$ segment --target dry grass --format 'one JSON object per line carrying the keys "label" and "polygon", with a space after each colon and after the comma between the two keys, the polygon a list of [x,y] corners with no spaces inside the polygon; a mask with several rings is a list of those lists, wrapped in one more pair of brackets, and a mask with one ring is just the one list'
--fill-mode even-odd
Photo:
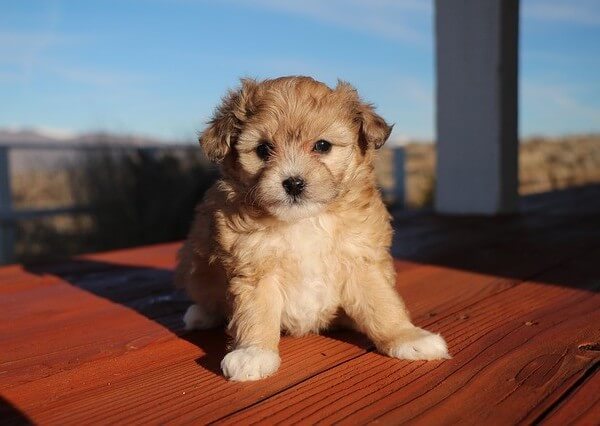
{"label": "dry grass", "polygon": [[20,209],[51,208],[71,205],[75,203],[75,199],[72,192],[72,187],[70,179],[69,171],[65,169],[42,169],[40,170],[32,170],[17,172],[12,175],[13,207]]}
{"label": "dry grass", "polygon": [[[87,215],[63,216],[21,222],[18,227],[16,253],[18,260],[34,260],[65,256],[77,253],[159,242],[182,238],[191,219],[193,206],[216,176],[196,150],[174,153],[166,151],[153,158],[148,158],[136,152],[125,155],[108,150],[100,155],[70,157],[62,167],[32,168],[13,173],[14,204],[16,208],[44,208],[80,204],[95,205],[94,211]],[[591,135],[549,139],[532,138],[520,146],[520,194],[526,194],[555,190],[571,186],[600,182],[600,135]],[[435,179],[435,147],[431,144],[408,144],[405,148],[405,177],[406,205],[411,208],[430,206],[433,202]],[[379,156],[376,168],[381,187],[393,192],[394,172],[391,151],[383,149]]]}
{"label": "dry grass", "polygon": [[590,135],[551,140],[536,138],[530,139],[527,144],[521,145],[519,170],[520,176],[520,191],[521,195],[543,192],[591,183],[600,183],[600,135]]}

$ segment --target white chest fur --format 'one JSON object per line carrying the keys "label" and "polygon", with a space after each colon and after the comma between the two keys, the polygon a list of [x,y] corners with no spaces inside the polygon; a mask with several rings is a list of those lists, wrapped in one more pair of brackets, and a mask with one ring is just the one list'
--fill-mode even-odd
{"label": "white chest fur", "polygon": [[335,280],[339,260],[336,256],[336,250],[333,230],[332,219],[325,217],[318,217],[305,220],[290,226],[282,231],[276,240],[277,252],[284,254],[290,264],[282,265],[284,269],[280,286],[283,302],[281,322],[282,328],[293,335],[300,335],[312,332],[316,332],[328,324],[335,312],[339,303],[339,284]]}

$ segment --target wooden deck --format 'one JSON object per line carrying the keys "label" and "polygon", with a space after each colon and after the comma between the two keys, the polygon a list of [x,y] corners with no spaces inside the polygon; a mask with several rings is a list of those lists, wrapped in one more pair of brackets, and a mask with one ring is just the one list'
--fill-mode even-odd
{"label": "wooden deck", "polygon": [[224,380],[218,368],[226,346],[223,330],[184,333],[180,317],[187,305],[185,298],[170,288],[177,243],[79,257],[60,264],[0,267],[0,423],[84,424],[97,423],[305,423],[433,423],[507,424],[545,421],[549,424],[600,424],[600,415],[600,263],[600,185],[522,199],[522,214],[497,218],[445,218],[429,214],[398,214],[394,254],[397,258],[398,286],[417,324],[445,335],[454,359],[442,362],[404,362],[379,355],[365,338],[349,331],[302,338],[283,338],[281,344],[282,366],[277,374],[261,382],[231,383]]}

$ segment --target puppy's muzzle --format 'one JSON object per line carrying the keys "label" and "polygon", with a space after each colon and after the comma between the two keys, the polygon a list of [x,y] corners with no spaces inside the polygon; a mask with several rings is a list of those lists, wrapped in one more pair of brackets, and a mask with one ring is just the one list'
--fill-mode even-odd
{"label": "puppy's muzzle", "polygon": [[296,176],[297,177],[290,177],[282,181],[282,185],[285,190],[287,194],[293,197],[297,197],[302,194],[304,190],[306,185],[305,181],[301,178]]}

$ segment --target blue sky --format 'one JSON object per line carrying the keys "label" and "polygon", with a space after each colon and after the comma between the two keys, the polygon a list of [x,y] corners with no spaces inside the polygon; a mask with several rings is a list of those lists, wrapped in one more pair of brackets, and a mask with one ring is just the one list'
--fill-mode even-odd
{"label": "blue sky", "polygon": [[[303,73],[333,85],[338,77],[353,82],[365,99],[376,104],[384,117],[396,124],[394,138],[434,138],[433,6],[430,0],[305,0],[301,1],[255,0],[204,1],[200,0],[66,0],[62,1],[0,0],[0,127],[37,127],[66,133],[99,130],[147,135],[173,140],[191,139],[201,127],[227,88],[235,86],[240,76],[268,77]],[[521,25],[520,134],[553,135],[600,130],[600,2],[596,0],[522,0]]]}

